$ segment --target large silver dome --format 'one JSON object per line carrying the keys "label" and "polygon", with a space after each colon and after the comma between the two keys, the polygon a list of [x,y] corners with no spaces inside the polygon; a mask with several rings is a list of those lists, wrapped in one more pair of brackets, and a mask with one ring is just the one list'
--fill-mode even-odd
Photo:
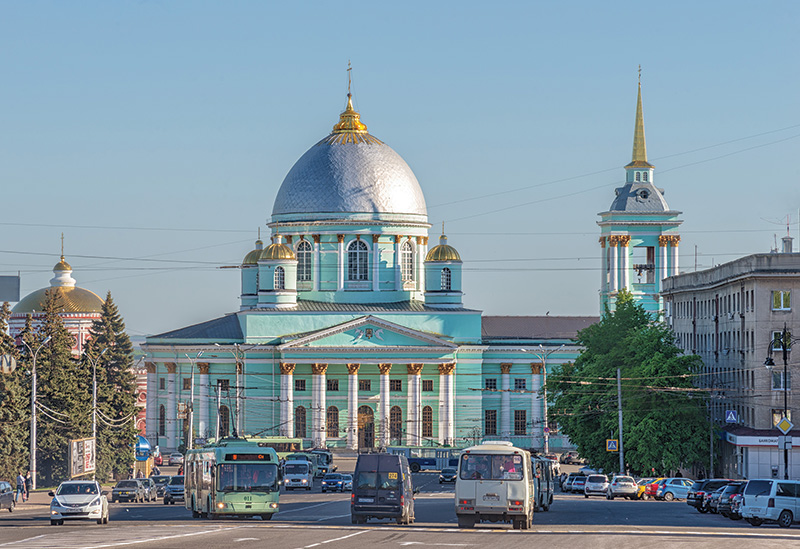
{"label": "large silver dome", "polygon": [[427,215],[424,197],[417,179],[405,161],[390,147],[366,132],[366,126],[358,120],[359,116],[352,108],[352,103],[348,99],[348,106],[331,134],[309,149],[295,164],[284,179],[275,200],[272,215],[327,213],[334,214],[350,213]]}

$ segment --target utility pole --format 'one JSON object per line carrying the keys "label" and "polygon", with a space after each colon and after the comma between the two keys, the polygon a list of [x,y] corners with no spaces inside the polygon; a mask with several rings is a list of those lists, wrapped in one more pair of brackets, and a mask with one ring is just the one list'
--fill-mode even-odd
{"label": "utility pole", "polygon": [[625,474],[624,459],[623,432],[622,398],[621,400],[621,372],[619,368],[617,370],[618,410],[619,440],[619,467],[620,474]]}
{"label": "utility pole", "polygon": [[[94,439],[95,455],[97,450],[97,381],[96,372],[97,364],[102,356],[108,350],[105,347],[98,357],[92,361],[93,371],[93,394],[92,417],[92,438]],[[93,480],[95,479],[95,475],[93,472]]]}
{"label": "utility pole", "polygon": [[50,340],[52,336],[48,336],[40,345],[34,353],[30,346],[22,339],[20,339],[27,348],[33,357],[32,370],[31,414],[30,445],[30,468],[32,485],[32,489],[36,490],[37,484],[37,460],[36,456],[37,446],[37,432],[36,409],[37,386],[36,367],[36,360],[38,353]]}

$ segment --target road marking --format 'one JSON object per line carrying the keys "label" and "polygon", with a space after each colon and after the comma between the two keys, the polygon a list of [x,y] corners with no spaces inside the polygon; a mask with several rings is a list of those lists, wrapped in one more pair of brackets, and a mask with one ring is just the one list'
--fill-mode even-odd
{"label": "road marking", "polygon": [[328,540],[305,546],[301,549],[308,549],[329,543],[349,538],[368,532],[370,530],[363,530],[358,532],[357,532],[341,537]]}
{"label": "road marking", "polygon": [[[321,506],[331,505],[337,502],[332,500],[332,502],[328,502],[317,504],[296,509],[289,510],[285,511],[281,510],[280,513],[285,514],[293,513]],[[343,502],[347,500],[339,500]]]}
{"label": "road marking", "polygon": [[463,543],[459,544],[449,543],[429,543],[413,541],[409,541],[407,542],[400,542],[400,546],[416,545],[431,546],[437,546],[460,547],[471,546],[475,544],[467,544]]}
{"label": "road marking", "polygon": [[[40,535],[31,538],[0,544],[0,547],[9,546],[43,549],[55,548],[60,549],[78,548],[83,549],[98,549],[156,542],[171,539],[218,533],[227,530],[241,528],[238,526],[207,529],[179,534],[157,535],[152,537],[131,539],[131,531],[139,532],[141,530],[127,527],[112,529],[96,529],[89,533],[75,530],[67,532]],[[105,541],[114,534],[121,534],[125,539],[117,541]],[[169,531],[173,531],[175,527],[167,527]],[[92,536],[102,539],[93,540]]]}
{"label": "road marking", "polygon": [[316,520],[316,522],[319,522],[333,519],[338,518],[349,517],[352,515],[349,513],[341,515],[333,516],[332,516],[321,518]]}
{"label": "road marking", "polygon": [[236,538],[236,539],[232,541],[260,541],[259,538]]}

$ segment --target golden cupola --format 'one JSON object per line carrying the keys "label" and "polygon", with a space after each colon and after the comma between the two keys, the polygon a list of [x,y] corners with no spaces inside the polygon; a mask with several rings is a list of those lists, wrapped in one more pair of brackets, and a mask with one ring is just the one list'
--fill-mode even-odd
{"label": "golden cupola", "polygon": [[242,264],[243,266],[252,265],[257,265],[258,261],[260,257],[263,252],[263,241],[259,238],[255,243],[255,248],[247,254],[243,260]]}
{"label": "golden cupola", "polygon": [[259,260],[294,260],[297,258],[291,248],[282,243],[282,235],[279,234],[274,237],[275,241],[268,246],[260,255]]}
{"label": "golden cupola", "polygon": [[461,261],[460,255],[455,248],[447,244],[447,239],[446,235],[442,234],[439,240],[439,244],[429,250],[424,261],[429,262]]}

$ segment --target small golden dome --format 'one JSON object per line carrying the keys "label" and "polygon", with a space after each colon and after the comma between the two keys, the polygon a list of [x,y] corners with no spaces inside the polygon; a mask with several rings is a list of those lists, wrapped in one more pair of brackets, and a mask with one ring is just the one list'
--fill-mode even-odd
{"label": "small golden dome", "polygon": [[259,238],[256,242],[255,249],[248,253],[243,260],[242,265],[256,265],[263,251],[263,242]]}
{"label": "small golden dome", "polygon": [[333,128],[333,133],[355,132],[362,133],[367,133],[367,126],[360,121],[360,114],[354,110],[352,103],[352,96],[348,92],[348,99],[345,111],[340,114],[340,120]]}
{"label": "small golden dome", "polygon": [[62,255],[59,262],[54,266],[53,271],[71,271],[73,270],[71,266],[65,261],[65,257]]}
{"label": "small golden dome", "polygon": [[261,260],[293,260],[297,258],[291,248],[282,243],[282,237],[280,234],[276,234],[275,241],[266,248],[261,254],[259,258]]}
{"label": "small golden dome", "polygon": [[447,237],[443,234],[440,238],[440,244],[430,249],[427,254],[425,261],[441,262],[452,261],[461,261],[460,255],[455,248],[447,244]]}

